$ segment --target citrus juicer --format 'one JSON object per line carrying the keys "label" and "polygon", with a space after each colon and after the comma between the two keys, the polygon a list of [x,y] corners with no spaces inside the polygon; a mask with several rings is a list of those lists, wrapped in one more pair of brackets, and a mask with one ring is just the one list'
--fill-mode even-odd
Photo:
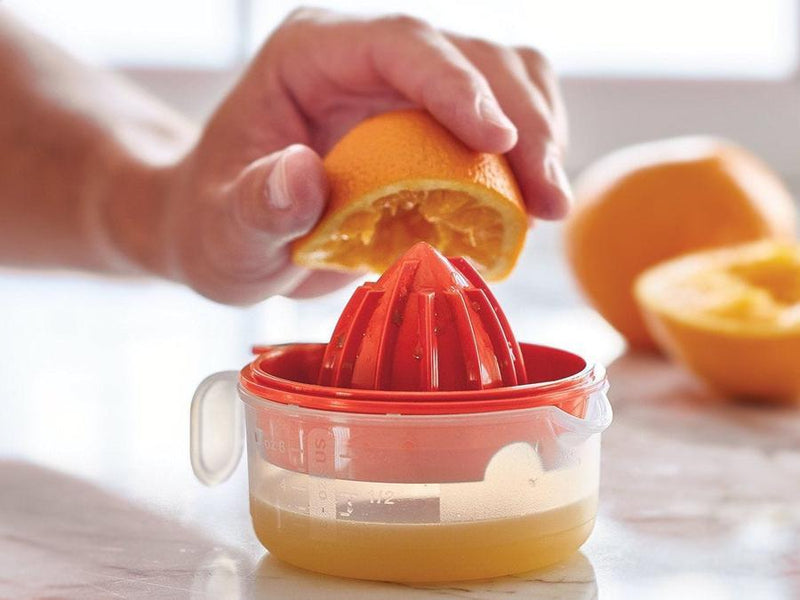
{"label": "citrus juicer", "polygon": [[334,575],[394,581],[447,581],[491,577],[525,571],[563,560],[575,551],[590,534],[596,513],[600,434],[612,421],[604,370],[569,351],[517,342],[504,313],[477,271],[463,258],[446,259],[428,244],[419,243],[406,252],[378,281],[359,286],[345,308],[328,343],[255,347],[256,358],[240,371],[214,374],[199,385],[192,404],[192,465],[200,480],[211,485],[225,480],[235,468],[242,450],[240,415],[243,405],[246,427],[251,514],[256,535],[269,552],[294,565]]}

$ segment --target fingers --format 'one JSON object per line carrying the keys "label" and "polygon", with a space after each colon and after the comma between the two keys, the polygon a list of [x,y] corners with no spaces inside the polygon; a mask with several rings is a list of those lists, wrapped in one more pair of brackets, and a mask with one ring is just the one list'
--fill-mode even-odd
{"label": "fingers", "polygon": [[192,285],[201,293],[217,301],[232,304],[248,304],[275,294],[283,294],[296,288],[308,275],[308,271],[293,264],[290,257],[289,244],[312,228],[323,212],[327,196],[327,183],[320,158],[307,147],[295,145],[252,162],[233,183],[220,191],[218,210],[212,213],[205,224],[201,250],[190,268]]}
{"label": "fingers", "polygon": [[487,74],[488,80],[501,105],[517,127],[519,138],[517,143],[507,156],[516,176],[530,213],[543,219],[556,219],[565,216],[569,209],[572,197],[568,180],[562,166],[562,155],[566,142],[566,121],[564,107],[554,78],[540,55],[531,49],[516,50],[473,39],[451,36],[454,44],[478,69]]}
{"label": "fingers", "polygon": [[440,32],[423,22],[409,17],[392,17],[381,22],[382,31],[371,32],[375,68],[386,80],[410,99],[425,107],[435,117],[471,147],[488,152],[506,152],[516,143],[516,129],[501,108],[484,75]]}
{"label": "fingers", "polygon": [[281,70],[281,86],[291,91],[293,98],[317,133],[328,131],[331,120],[348,127],[357,119],[380,110],[366,99],[379,98],[386,102],[393,94],[422,106],[469,146],[479,151],[507,153],[532,214],[544,218],[559,218],[567,212],[570,202],[569,186],[560,161],[566,141],[566,120],[561,97],[552,73],[539,53],[529,49],[511,49],[481,41],[446,35],[414,17],[396,16],[370,20],[351,20],[326,11],[302,10],[287,21],[267,54],[286,68]]}
{"label": "fingers", "polygon": [[490,152],[506,152],[516,143],[516,129],[501,109],[486,79],[443,34],[422,21],[407,16],[395,16],[369,20],[344,19],[327,11],[305,9],[295,14],[282,26],[283,30],[273,43],[265,47],[264,58],[283,56],[286,67],[281,72],[283,86],[290,90],[305,114],[314,119],[324,119],[355,102],[366,102],[369,97],[386,100],[387,95],[405,99],[425,108],[465,143],[476,150]]}
{"label": "fingers", "polygon": [[568,144],[568,124],[567,113],[560,87],[556,76],[545,57],[537,51],[529,47],[516,47],[515,51],[520,58],[530,79],[543,95],[550,109],[553,122],[555,140],[561,150],[565,151]]}

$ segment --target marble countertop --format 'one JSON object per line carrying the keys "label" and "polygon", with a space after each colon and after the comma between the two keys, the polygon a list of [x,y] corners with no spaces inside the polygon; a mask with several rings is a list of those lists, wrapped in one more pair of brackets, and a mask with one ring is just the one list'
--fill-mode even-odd
{"label": "marble countertop", "polygon": [[[215,313],[214,319],[164,308],[151,329],[137,328],[135,309],[109,308],[115,325],[93,326],[79,320],[26,321],[25,302],[15,303],[15,318],[0,325],[5,348],[0,356],[0,600],[141,598],[200,599],[507,598],[511,596],[548,599],[800,598],[800,410],[733,405],[713,395],[680,370],[656,357],[623,353],[608,364],[615,421],[603,437],[601,504],[596,529],[581,551],[568,562],[545,570],[496,580],[432,586],[409,586],[344,580],[303,572],[272,559],[259,545],[250,529],[244,464],[227,484],[209,490],[193,480],[188,459],[188,401],[202,374],[237,364],[243,357],[211,348],[210,338],[229,349],[240,340],[225,340],[227,313]],[[556,331],[575,330],[576,321],[597,324],[589,312],[556,311],[536,319]],[[178,328],[182,319],[200,332],[203,342],[163,333]],[[619,342],[599,334],[595,341],[612,357]],[[589,325],[580,328],[584,340],[591,332]]]}

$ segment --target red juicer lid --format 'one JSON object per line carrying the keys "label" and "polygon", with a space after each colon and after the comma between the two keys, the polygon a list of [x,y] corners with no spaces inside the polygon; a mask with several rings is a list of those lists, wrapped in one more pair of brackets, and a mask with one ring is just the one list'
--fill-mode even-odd
{"label": "red juicer lid", "polygon": [[561,349],[521,343],[522,352],[529,365],[527,383],[518,386],[463,391],[411,392],[330,387],[314,384],[326,348],[324,344],[288,344],[253,348],[258,356],[241,370],[240,383],[257,404],[259,399],[311,409],[349,413],[385,415],[449,415],[504,411],[547,406],[553,406],[582,419],[590,394],[606,387],[605,373],[602,367],[588,363],[578,355]]}

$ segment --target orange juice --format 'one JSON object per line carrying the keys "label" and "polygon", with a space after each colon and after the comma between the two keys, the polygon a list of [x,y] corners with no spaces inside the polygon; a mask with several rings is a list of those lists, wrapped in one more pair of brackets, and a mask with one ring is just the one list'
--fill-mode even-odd
{"label": "orange juice", "polygon": [[523,572],[552,564],[567,558],[581,546],[593,528],[598,498],[593,496],[555,509],[508,518],[436,523],[399,523],[352,521],[341,519],[322,519],[276,507],[251,496],[251,513],[256,534],[263,545],[276,557],[302,568],[338,576],[365,579],[416,582],[450,581],[485,578]]}

